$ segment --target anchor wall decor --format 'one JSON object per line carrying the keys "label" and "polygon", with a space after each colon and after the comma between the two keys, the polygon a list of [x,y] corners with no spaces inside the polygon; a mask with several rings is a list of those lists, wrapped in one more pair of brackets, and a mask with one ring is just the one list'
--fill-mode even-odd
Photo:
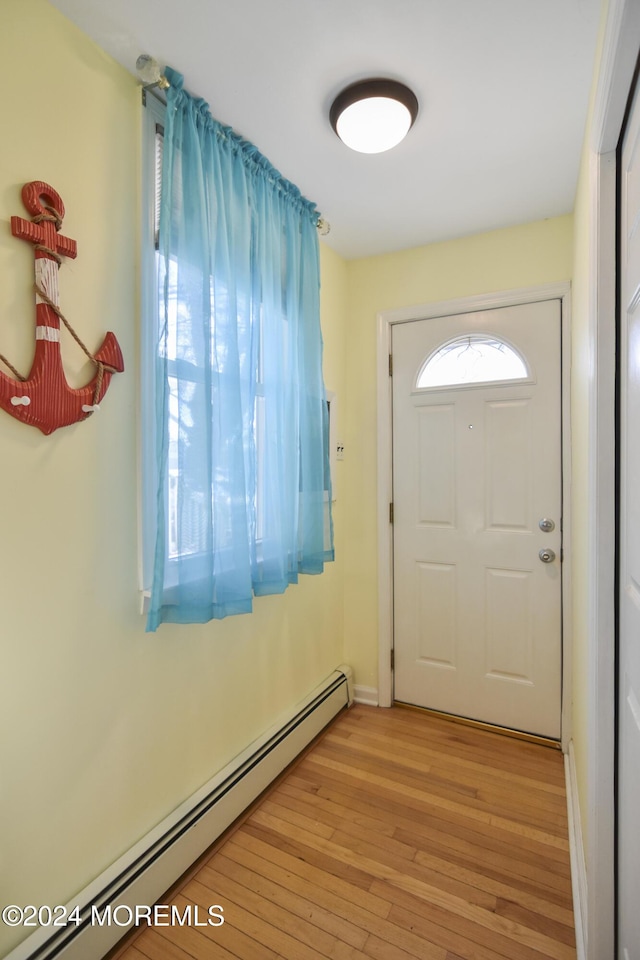
{"label": "anchor wall decor", "polygon": [[[0,371],[0,407],[20,421],[37,427],[45,434],[87,418],[96,410],[108,387],[113,374],[125,370],[119,343],[112,332],[107,333],[99,350],[94,354],[90,353],[59,309],[58,271],[62,256],[76,258],[77,242],[59,233],[65,211],[62,199],[51,186],[41,181],[32,181],[23,186],[22,197],[25,207],[32,216],[31,221],[15,216],[11,218],[12,235],[35,244],[35,278],[36,302],[35,355],[29,376],[25,378],[0,354],[0,358],[14,373],[15,379]],[[65,378],[60,350],[60,320],[65,324],[76,341],[96,366],[96,373],[86,386],[76,389],[70,387]]]}

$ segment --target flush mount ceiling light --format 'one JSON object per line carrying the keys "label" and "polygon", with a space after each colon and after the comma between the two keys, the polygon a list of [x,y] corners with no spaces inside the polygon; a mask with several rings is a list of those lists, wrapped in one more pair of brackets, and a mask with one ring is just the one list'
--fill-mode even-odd
{"label": "flush mount ceiling light", "polygon": [[350,148],[362,153],[376,153],[383,152],[397,145],[406,135],[417,117],[418,103],[416,96],[408,87],[398,81],[376,78],[357,82],[344,89],[335,99],[330,109],[330,122],[338,137]]}

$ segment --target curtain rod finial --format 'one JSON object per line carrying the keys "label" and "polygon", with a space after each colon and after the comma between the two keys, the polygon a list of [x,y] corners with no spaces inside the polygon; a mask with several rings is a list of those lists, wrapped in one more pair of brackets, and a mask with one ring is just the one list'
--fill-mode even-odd
{"label": "curtain rod finial", "polygon": [[162,72],[159,62],[154,58],[147,54],[141,54],[136,61],[136,70],[140,78],[143,82],[146,88],[158,86],[161,89],[166,89],[170,86],[169,82]]}

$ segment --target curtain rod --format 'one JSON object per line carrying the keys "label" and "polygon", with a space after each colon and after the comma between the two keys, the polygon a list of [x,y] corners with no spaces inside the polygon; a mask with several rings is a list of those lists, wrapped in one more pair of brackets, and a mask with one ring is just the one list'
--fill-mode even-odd
{"label": "curtain rod", "polygon": [[[171,85],[163,73],[157,60],[149,55],[143,54],[137,58],[136,67],[139,78],[143,81],[142,92],[143,105],[146,105],[146,94],[150,93],[166,106],[166,99],[162,92]],[[325,236],[330,233],[331,225],[326,219],[319,215],[316,223],[316,227],[320,236]]]}

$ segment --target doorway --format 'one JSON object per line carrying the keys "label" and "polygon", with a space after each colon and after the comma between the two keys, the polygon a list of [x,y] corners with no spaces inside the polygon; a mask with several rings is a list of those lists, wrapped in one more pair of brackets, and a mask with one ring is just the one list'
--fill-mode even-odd
{"label": "doorway", "polygon": [[[571,486],[569,382],[570,370],[570,288],[568,283],[554,283],[534,287],[420,305],[382,312],[378,316],[378,591],[379,644],[378,701],[380,706],[389,706],[394,698],[394,563],[394,525],[390,521],[390,506],[393,501],[393,436],[391,356],[394,331],[398,324],[492,311],[546,301],[556,301],[560,309],[562,346],[561,373],[563,386],[561,404],[562,458],[561,512],[563,520],[564,559],[561,582],[562,610],[562,629],[561,746],[567,750],[570,711],[571,657],[570,633],[571,611],[571,555],[569,547],[571,540],[570,490]],[[536,560],[542,570],[542,562]]]}
{"label": "doorway", "polygon": [[542,301],[398,324],[392,330],[393,372],[393,446],[394,700],[557,740],[561,732],[562,614],[561,301]]}

